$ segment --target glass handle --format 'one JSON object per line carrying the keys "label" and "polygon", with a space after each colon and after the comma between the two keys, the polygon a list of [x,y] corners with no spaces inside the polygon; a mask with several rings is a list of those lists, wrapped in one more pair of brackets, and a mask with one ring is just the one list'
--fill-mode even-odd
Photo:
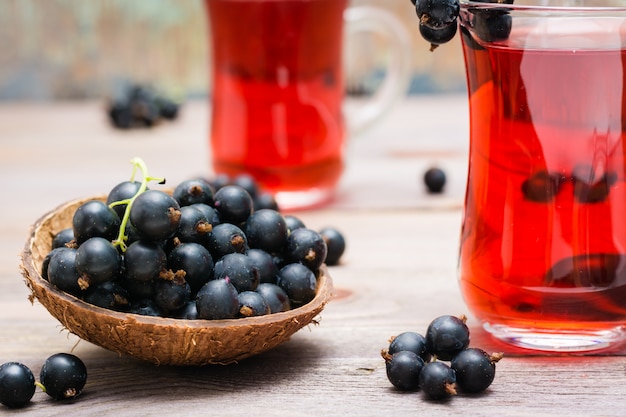
{"label": "glass handle", "polygon": [[376,7],[366,6],[349,7],[344,13],[344,18],[346,22],[346,37],[354,36],[365,32],[378,34],[389,40],[388,60],[384,79],[373,95],[356,108],[345,107],[345,113],[349,136],[358,135],[381,119],[393,106],[396,102],[406,94],[410,82],[411,72],[411,54],[412,48],[409,34],[400,20],[390,13]]}

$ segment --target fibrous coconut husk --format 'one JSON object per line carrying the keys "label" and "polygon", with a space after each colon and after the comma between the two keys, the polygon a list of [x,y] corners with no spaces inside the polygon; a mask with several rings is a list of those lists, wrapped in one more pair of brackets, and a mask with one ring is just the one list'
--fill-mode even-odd
{"label": "fibrous coconut husk", "polygon": [[193,320],[153,317],[114,311],[92,305],[58,289],[42,278],[41,271],[43,260],[51,249],[53,236],[64,228],[71,227],[74,211],[85,202],[102,196],[68,202],[41,217],[32,227],[23,251],[20,268],[31,293],[31,301],[38,300],[68,331],[89,342],[115,352],[159,364],[186,365],[229,364],[271,349],[286,341],[298,330],[314,321],[331,297],[332,281],[325,266],[321,270],[318,279],[317,294],[311,302],[290,311],[261,316],[223,320]]}

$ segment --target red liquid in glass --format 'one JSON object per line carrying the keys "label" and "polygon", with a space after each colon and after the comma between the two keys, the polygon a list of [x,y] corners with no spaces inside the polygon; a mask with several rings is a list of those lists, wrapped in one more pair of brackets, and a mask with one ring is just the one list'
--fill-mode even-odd
{"label": "red liquid in glass", "polygon": [[[475,50],[465,43],[464,51],[469,73],[471,145],[469,174],[460,258],[460,284],[467,304],[477,317],[487,322],[515,327],[567,330],[614,328],[626,320],[626,208],[624,131],[626,112],[626,50],[578,51],[524,50],[490,47]],[[551,174],[553,181],[545,181],[545,173]]]}
{"label": "red liquid in glass", "polygon": [[271,191],[305,191],[309,189],[332,189],[339,179],[343,169],[344,122],[342,112],[344,89],[342,74],[342,46],[343,14],[347,0],[278,1],[274,0],[207,0],[205,4],[210,21],[213,53],[213,65],[211,146],[215,172],[233,175],[245,172],[252,174],[264,189]]}

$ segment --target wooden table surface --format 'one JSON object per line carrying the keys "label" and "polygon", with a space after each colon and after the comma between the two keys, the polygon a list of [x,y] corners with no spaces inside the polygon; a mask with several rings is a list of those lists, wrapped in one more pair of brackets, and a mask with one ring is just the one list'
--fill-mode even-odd
{"label": "wooden table surface", "polygon": [[[163,415],[276,416],[563,416],[626,416],[626,349],[618,349],[609,355],[553,356],[516,351],[489,338],[470,315],[472,345],[491,351],[505,351],[505,358],[498,365],[496,378],[489,391],[477,396],[460,395],[444,403],[429,402],[419,393],[399,393],[388,383],[380,351],[391,336],[407,330],[423,332],[431,319],[443,314],[468,314],[456,282],[457,251],[466,168],[467,136],[467,109],[464,96],[427,96],[404,100],[382,123],[348,144],[348,166],[335,201],[325,208],[295,213],[311,228],[333,225],[343,231],[349,245],[340,266],[330,268],[338,296],[322,312],[319,325],[304,328],[278,348],[234,365],[197,367],[159,367],[104,350],[67,333],[40,303],[31,304],[19,268],[19,257],[31,223],[47,211],[68,200],[104,193],[130,175],[130,159],[138,155],[146,161],[152,175],[166,177],[170,185],[195,175],[210,175],[207,137],[208,113],[206,102],[187,103],[178,121],[149,130],[119,132],[107,125],[102,103],[0,104],[0,180],[2,196],[0,207],[0,362],[19,361],[27,364],[37,375],[45,358],[57,352],[72,352],[85,361],[90,376],[82,396],[70,403],[55,403],[39,389],[27,409],[13,411],[0,406],[0,415],[66,416],[71,415],[159,416]],[[433,163],[447,171],[450,181],[443,196],[428,195],[420,181],[421,173]]]}

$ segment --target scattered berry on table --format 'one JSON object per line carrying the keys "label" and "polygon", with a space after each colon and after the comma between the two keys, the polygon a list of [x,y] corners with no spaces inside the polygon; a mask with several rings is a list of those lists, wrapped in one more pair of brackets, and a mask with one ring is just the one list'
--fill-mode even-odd
{"label": "scattered berry on table", "polygon": [[496,368],[496,364],[502,357],[502,353],[490,354],[479,348],[468,348],[461,352],[452,359],[451,363],[451,367],[455,372],[457,386],[463,391],[469,393],[476,393],[481,392],[490,386],[494,379]]}
{"label": "scattered berry on table", "polygon": [[464,316],[460,318],[455,316],[447,315],[435,318],[429,325],[426,331],[425,337],[428,351],[439,359],[448,361],[455,357],[458,353],[467,348],[470,342],[470,333],[466,323],[466,319]]}
{"label": "scattered berry on table", "polygon": [[389,354],[393,354],[402,351],[411,351],[418,355],[425,361],[430,361],[431,355],[427,349],[425,337],[417,332],[408,331],[399,334],[391,338],[388,351]]}
{"label": "scattered berry on table", "polygon": [[59,353],[51,356],[46,360],[41,369],[39,382],[44,387],[46,394],[56,400],[65,400],[72,399],[80,395],[87,381],[87,370],[85,364],[76,355],[65,353]]}
{"label": "scattered berry on table", "polygon": [[330,266],[338,265],[346,247],[345,237],[336,227],[324,227],[319,232],[325,242],[327,247],[326,264]]}
{"label": "scattered berry on table", "polygon": [[399,351],[394,354],[382,352],[386,365],[386,372],[388,380],[398,389],[404,391],[413,391],[419,389],[419,382],[420,374],[425,364],[422,358],[411,351]]}
{"label": "scattered berry on table", "polygon": [[429,399],[436,400],[441,400],[457,394],[456,387],[456,378],[455,373],[448,364],[440,361],[433,361],[425,364],[419,375],[419,387]]}
{"label": "scattered berry on table", "polygon": [[469,331],[465,323],[465,316],[458,317],[446,315],[431,320],[424,337],[420,332],[407,331],[390,338],[387,349],[383,349],[381,353],[386,365],[388,381],[400,390],[421,390],[427,399],[437,401],[448,399],[459,391],[470,394],[480,393],[488,388],[495,379],[496,363],[504,357],[502,353],[487,354],[484,350],[469,346]]}
{"label": "scattered berry on table", "polygon": [[114,127],[121,129],[142,128],[154,126],[164,120],[173,120],[177,118],[179,113],[180,104],[165,95],[158,93],[152,88],[142,85],[134,84],[129,86],[122,96],[108,104],[107,110],[110,121]]}
{"label": "scattered berry on table", "polygon": [[0,403],[10,408],[19,408],[23,407],[30,402],[36,389],[35,380],[33,373],[26,365],[18,362],[8,362],[0,365]]}
{"label": "scattered berry on table", "polygon": [[424,183],[430,193],[441,193],[446,183],[447,179],[445,172],[441,168],[435,167],[431,167],[424,172],[423,179]]}

